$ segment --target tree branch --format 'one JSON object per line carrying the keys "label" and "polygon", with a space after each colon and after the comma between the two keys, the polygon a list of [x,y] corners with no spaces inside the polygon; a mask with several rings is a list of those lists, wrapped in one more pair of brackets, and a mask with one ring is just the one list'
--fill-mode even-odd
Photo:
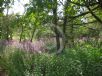
{"label": "tree branch", "polygon": [[91,14],[96,20],[102,24],[102,20],[97,16],[96,16],[90,8],[88,5],[87,7]]}
{"label": "tree branch", "polygon": [[[82,13],[76,16],[67,16],[70,18],[77,18],[81,16],[83,16],[90,13],[90,11],[89,11]],[[98,6],[94,8],[93,7],[92,11],[96,10],[99,6]]]}
{"label": "tree branch", "polygon": [[[82,4],[74,2],[70,0],[69,2],[76,5],[81,6],[88,6],[86,4]],[[89,6],[93,6],[98,4],[98,2],[93,3],[89,4]]]}
{"label": "tree branch", "polygon": [[94,20],[94,21],[86,23],[78,24],[70,24],[73,25],[85,25],[93,23],[96,23],[97,21],[98,20]]}

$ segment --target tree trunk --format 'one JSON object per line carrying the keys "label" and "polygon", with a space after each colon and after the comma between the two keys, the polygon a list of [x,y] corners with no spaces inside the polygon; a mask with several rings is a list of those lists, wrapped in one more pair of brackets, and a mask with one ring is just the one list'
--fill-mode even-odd
{"label": "tree trunk", "polygon": [[20,36],[19,42],[21,42],[22,38],[22,36],[24,28],[22,24],[22,28],[21,31],[22,29]]}
{"label": "tree trunk", "polygon": [[70,32],[70,37],[71,35],[70,39],[71,43],[70,42],[70,47],[73,47],[74,45],[74,34],[73,33],[74,29],[73,24],[69,27],[71,27]]}
{"label": "tree trunk", "polygon": [[[6,33],[7,31],[6,35],[6,39],[9,40],[9,20],[8,22],[7,20],[6,29],[7,27]],[[8,2],[6,6],[7,7],[7,11],[6,15],[8,21],[8,14],[9,9],[8,6]]]}
{"label": "tree trunk", "polygon": [[[55,26],[58,26],[57,21],[57,0],[55,0],[55,5],[53,9],[53,17],[54,15],[53,19],[54,21],[53,22]],[[54,26],[54,30],[56,35],[56,42],[57,52],[60,48],[60,40],[59,33],[55,27]]]}
{"label": "tree trunk", "polygon": [[32,42],[34,36],[35,30],[36,32],[36,27],[34,27],[32,33],[32,35],[30,41]]}
{"label": "tree trunk", "polygon": [[68,0],[65,4],[64,9],[64,17],[63,30],[63,34],[65,35],[65,39],[64,42],[65,40],[64,44],[64,48],[65,50],[66,42],[67,42],[66,39],[66,32],[67,20],[67,12],[66,12],[68,5]]}

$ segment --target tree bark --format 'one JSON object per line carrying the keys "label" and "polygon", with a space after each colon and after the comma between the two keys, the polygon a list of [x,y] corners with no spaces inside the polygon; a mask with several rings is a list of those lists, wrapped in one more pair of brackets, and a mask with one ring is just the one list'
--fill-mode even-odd
{"label": "tree bark", "polygon": [[64,48],[65,50],[66,42],[66,32],[67,20],[68,19],[66,10],[68,6],[68,1],[66,1],[64,8],[64,17],[63,30],[63,34],[65,35],[65,39],[64,42],[65,40],[64,44]]}
{"label": "tree bark", "polygon": [[[6,35],[6,39],[9,40],[9,21],[8,21],[7,21],[6,27],[7,27],[6,33],[7,31]],[[8,3],[7,1],[6,8],[7,6],[7,11],[6,15],[7,19],[8,20],[8,16],[9,8],[8,7]]]}
{"label": "tree bark", "polygon": [[22,26],[22,27],[21,31],[22,29],[20,36],[19,42],[21,42],[22,38],[22,36],[24,29],[23,25]]}
{"label": "tree bark", "polygon": [[30,41],[32,42],[34,36],[35,30],[36,32],[36,27],[34,27],[32,33],[32,35]]}
{"label": "tree bark", "polygon": [[[53,9],[53,24],[56,26],[58,26],[57,21],[57,0],[54,0],[55,5]],[[56,42],[57,52],[60,48],[60,40],[59,33],[55,27],[54,26],[54,30],[56,35]]]}

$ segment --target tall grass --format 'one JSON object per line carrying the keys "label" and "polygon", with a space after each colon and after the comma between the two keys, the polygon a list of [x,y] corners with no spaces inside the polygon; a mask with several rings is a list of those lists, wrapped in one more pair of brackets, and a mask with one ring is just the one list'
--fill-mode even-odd
{"label": "tall grass", "polygon": [[102,76],[102,49],[100,48],[94,47],[88,44],[80,46],[76,46],[75,48],[67,48],[63,54],[58,56],[51,54],[43,53],[39,54],[35,54],[19,50],[20,49],[10,49],[6,48],[5,50],[6,51],[2,53],[0,59],[0,67],[6,69],[6,73],[10,76]]}

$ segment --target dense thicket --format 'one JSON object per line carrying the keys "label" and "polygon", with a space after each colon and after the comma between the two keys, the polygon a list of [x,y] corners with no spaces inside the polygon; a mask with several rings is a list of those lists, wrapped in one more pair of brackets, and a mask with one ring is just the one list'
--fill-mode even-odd
{"label": "dense thicket", "polygon": [[[0,51],[2,52],[0,56],[5,57],[5,51],[10,45],[10,48],[16,48],[11,51],[15,51],[17,49],[29,51],[31,58],[33,58],[33,56],[39,55],[40,54],[36,54],[32,55],[31,53],[39,53],[43,52],[49,53],[46,55],[50,55],[47,57],[42,55],[34,58],[34,62],[37,63],[35,69],[33,69],[34,72],[38,72],[33,74],[36,76],[87,76],[97,76],[95,75],[101,76],[101,70],[102,72],[101,66],[102,66],[100,58],[101,60],[102,51],[101,53],[102,47],[102,1],[100,0],[29,0],[29,2],[24,5],[25,10],[23,14],[15,13],[9,14],[9,12],[10,8],[15,6],[15,1],[22,4],[20,0],[0,0]],[[31,69],[30,66],[33,62],[33,59],[31,60],[27,60],[28,63],[25,63],[25,60],[23,60],[23,56],[19,55],[19,51],[12,53],[8,53],[7,60],[4,58],[4,63],[0,63],[0,65],[2,65],[8,70],[8,74],[10,74],[10,76],[17,76],[16,74],[20,73],[20,75],[18,76],[24,76],[25,72],[31,74],[32,74],[32,70],[28,69]],[[15,63],[16,58],[20,59],[21,56],[21,61],[18,60],[18,63]],[[20,54],[24,54],[25,56],[25,51],[24,53],[20,52]],[[18,68],[15,70],[10,70],[13,69],[15,69],[13,68]],[[14,66],[11,68],[9,67],[12,65]],[[59,56],[54,56],[57,54]],[[1,61],[3,62],[2,59],[1,57]],[[20,68],[16,67],[19,66]],[[24,58],[27,59],[27,57]],[[49,59],[48,61],[46,60]],[[47,70],[46,72],[44,71]]]}

